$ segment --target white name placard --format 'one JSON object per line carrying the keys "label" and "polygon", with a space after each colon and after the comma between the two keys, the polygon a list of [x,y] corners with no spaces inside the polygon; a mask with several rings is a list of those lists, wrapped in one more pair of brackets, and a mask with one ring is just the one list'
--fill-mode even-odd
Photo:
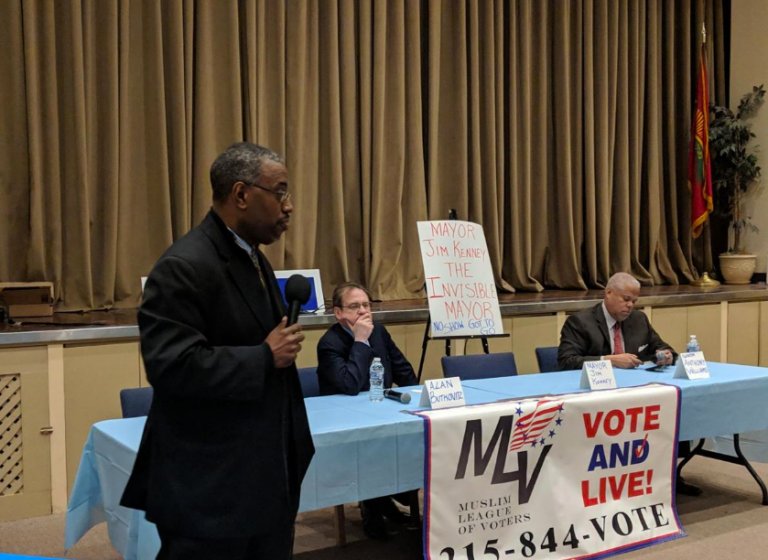
{"label": "white name placard", "polygon": [[585,361],[583,364],[580,388],[584,389],[588,388],[592,390],[614,389],[617,388],[616,382],[611,362],[607,360],[601,360],[597,361]]}
{"label": "white name placard", "polygon": [[705,358],[702,351],[699,352],[681,353],[679,357],[673,378],[684,378],[692,380],[709,378],[710,376]]}
{"label": "white name placard", "polygon": [[488,250],[482,226],[474,223],[456,220],[417,222],[430,312],[432,337],[461,336],[478,336],[503,334],[502,319]]}
{"label": "white name placard", "polygon": [[460,378],[456,377],[441,379],[427,380],[421,394],[420,407],[424,407],[433,409],[437,409],[460,406],[466,406],[464,393]]}

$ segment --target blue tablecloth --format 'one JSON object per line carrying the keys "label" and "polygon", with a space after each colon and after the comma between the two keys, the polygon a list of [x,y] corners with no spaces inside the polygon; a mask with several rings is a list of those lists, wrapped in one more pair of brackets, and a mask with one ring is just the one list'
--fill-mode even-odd
{"label": "blue tablecloth", "polygon": [[[316,452],[302,487],[301,512],[421,488],[423,481],[423,420],[402,411],[419,409],[420,388],[410,388],[414,400],[407,406],[387,399],[380,403],[370,403],[367,393],[352,397],[338,395],[305,399]],[[134,462],[144,423],[143,418],[99,422],[93,426],[84,450],[68,507],[65,546],[70,548],[93,526],[106,520],[112,545],[128,560],[151,560],[160,548],[155,526],[145,520],[143,513],[118,506]],[[768,396],[768,369],[709,362],[711,379],[692,381],[671,379],[674,369],[669,367],[660,372],[615,370],[619,387],[637,386],[653,382],[674,384],[682,388],[680,440],[768,429],[768,411],[764,404]],[[464,382],[467,404],[477,404],[511,398],[579,392],[580,371],[543,374]]]}
{"label": "blue tablecloth", "polygon": [[[26,556],[6,554],[0,553],[0,560],[57,560],[50,557],[40,557]],[[64,560],[63,558],[58,560]]]}

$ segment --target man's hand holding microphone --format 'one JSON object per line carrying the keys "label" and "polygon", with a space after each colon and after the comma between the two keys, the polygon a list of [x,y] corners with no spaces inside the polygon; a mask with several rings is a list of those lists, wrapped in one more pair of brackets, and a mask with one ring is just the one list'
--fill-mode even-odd
{"label": "man's hand holding microphone", "polygon": [[275,367],[280,368],[287,367],[294,363],[301,349],[301,343],[305,338],[297,321],[301,306],[307,303],[311,297],[312,289],[310,282],[303,275],[295,274],[288,279],[285,288],[285,298],[289,305],[288,316],[283,318],[278,326],[272,330],[265,341],[272,351]]}

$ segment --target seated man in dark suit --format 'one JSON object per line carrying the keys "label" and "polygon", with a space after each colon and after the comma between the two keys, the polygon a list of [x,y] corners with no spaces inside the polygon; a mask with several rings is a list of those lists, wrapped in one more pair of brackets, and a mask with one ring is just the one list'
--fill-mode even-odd
{"label": "seated man in dark suit", "polygon": [[[634,368],[646,361],[653,361],[660,365],[669,365],[675,362],[676,354],[669,344],[663,341],[653,328],[645,314],[633,309],[640,295],[640,283],[628,273],[616,273],[608,281],[603,302],[593,307],[570,316],[563,327],[558,352],[558,366],[561,371],[572,370],[581,370],[584,361],[609,360],[615,368]],[[659,360],[656,355],[658,351],[664,351],[664,358]]]}
{"label": "seated man in dark suit", "polygon": [[[640,283],[632,276],[626,273],[616,273],[608,281],[603,302],[569,317],[563,327],[558,352],[558,364],[561,371],[580,370],[585,361],[609,360],[615,368],[635,368],[645,361],[653,361],[658,365],[672,365],[677,355],[670,345],[663,341],[653,328],[645,314],[634,309],[640,294]],[[676,488],[678,492],[689,495],[700,495],[702,490],[678,478]],[[689,442],[681,442],[677,454],[682,455],[689,453]],[[656,353],[663,350],[664,358],[658,360]]]}
{"label": "seated man in dark suit", "polygon": [[[394,381],[399,386],[409,386],[418,384],[413,368],[394,342],[384,326],[373,322],[370,304],[370,297],[365,287],[356,283],[346,283],[336,288],[333,295],[333,308],[337,323],[326,332],[318,343],[318,377],[321,395],[342,394],[353,395],[369,390],[369,369],[374,357],[380,358],[385,370],[384,387],[390,389]],[[361,501],[364,532],[371,538],[384,540],[390,537],[383,517],[396,523],[407,524],[411,518],[400,511],[390,496]],[[394,496],[400,502],[407,506],[407,494]]]}

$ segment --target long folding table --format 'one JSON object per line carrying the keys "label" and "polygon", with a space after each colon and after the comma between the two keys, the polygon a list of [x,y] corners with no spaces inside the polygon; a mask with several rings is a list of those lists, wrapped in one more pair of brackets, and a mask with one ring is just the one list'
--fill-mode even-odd
{"label": "long folding table", "polygon": [[[316,452],[302,487],[300,511],[308,511],[416,489],[422,487],[424,446],[423,420],[406,412],[418,409],[421,387],[403,388],[413,394],[409,405],[386,399],[378,403],[371,402],[366,393],[353,397],[339,395],[305,399]],[[144,425],[144,418],[101,421],[93,426],[85,446],[68,507],[65,546],[70,548],[94,525],[106,521],[112,545],[128,560],[152,560],[159,549],[159,539],[154,525],[145,520],[144,513],[119,506],[119,502],[133,465]],[[711,379],[693,381],[672,379],[674,368],[668,367],[660,371],[634,370],[615,370],[618,386],[628,387],[660,382],[679,386],[682,394],[680,440],[689,440],[768,429],[768,369],[709,362]],[[468,381],[464,383],[467,405],[542,395],[579,392],[580,372],[573,371]],[[763,486],[763,501],[768,500]]]}

